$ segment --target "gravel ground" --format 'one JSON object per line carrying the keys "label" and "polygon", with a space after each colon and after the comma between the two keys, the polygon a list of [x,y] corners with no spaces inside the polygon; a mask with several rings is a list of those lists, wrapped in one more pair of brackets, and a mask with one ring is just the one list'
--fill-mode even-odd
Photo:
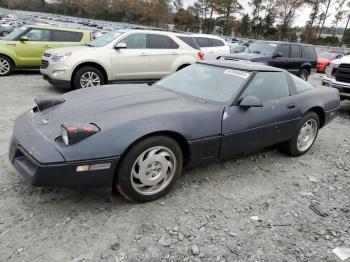
{"label": "gravel ground", "polygon": [[[0,79],[1,98],[0,103],[0,261],[203,261],[341,261],[331,250],[339,246],[350,247],[350,146],[350,102],[343,102],[339,117],[329,125],[322,129],[314,146],[305,156],[294,158],[285,155],[273,148],[225,162],[187,170],[172,191],[166,196],[154,202],[142,204],[129,203],[119,196],[111,197],[104,191],[81,189],[53,188],[35,188],[28,186],[8,162],[7,149],[13,123],[16,116],[33,106],[33,98],[38,95],[62,93],[44,82],[38,73],[22,72]],[[308,207],[313,204],[318,204],[320,209],[329,216],[321,217]],[[314,75],[310,81],[319,85],[322,75]]]}

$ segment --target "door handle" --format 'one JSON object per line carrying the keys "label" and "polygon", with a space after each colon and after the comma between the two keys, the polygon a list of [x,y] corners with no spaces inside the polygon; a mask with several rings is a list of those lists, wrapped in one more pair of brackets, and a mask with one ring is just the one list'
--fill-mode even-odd
{"label": "door handle", "polygon": [[47,45],[43,46],[46,48],[51,48],[51,46]]}
{"label": "door handle", "polygon": [[178,55],[178,53],[177,52],[173,52],[170,54],[174,55]]}
{"label": "door handle", "polygon": [[15,44],[7,44],[7,46],[14,47],[17,45]]}
{"label": "door handle", "polygon": [[294,109],[295,108],[295,104],[288,104],[287,107],[287,109]]}
{"label": "door handle", "polygon": [[148,56],[148,54],[146,53],[141,53],[140,56]]}

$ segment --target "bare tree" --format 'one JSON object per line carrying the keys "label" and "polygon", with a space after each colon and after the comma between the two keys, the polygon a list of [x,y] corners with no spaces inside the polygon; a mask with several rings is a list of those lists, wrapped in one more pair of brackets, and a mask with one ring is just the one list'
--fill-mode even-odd
{"label": "bare tree", "polygon": [[321,3],[322,3],[325,10],[322,14],[322,18],[321,23],[319,28],[318,37],[319,39],[321,35],[324,28],[325,23],[327,19],[329,16],[329,11],[332,5],[334,5],[337,0],[322,0]]}
{"label": "bare tree", "polygon": [[334,27],[333,34],[333,38],[336,34],[336,32],[338,25],[339,21],[343,20],[345,14],[345,10],[344,8],[347,1],[348,0],[338,0],[336,8],[336,12],[335,14],[333,23]]}
{"label": "bare tree", "polygon": [[277,0],[276,5],[276,6],[278,10],[277,16],[280,21],[280,39],[282,40],[286,38],[287,36],[288,29],[290,29],[292,23],[296,15],[296,11],[304,5],[304,0]]}

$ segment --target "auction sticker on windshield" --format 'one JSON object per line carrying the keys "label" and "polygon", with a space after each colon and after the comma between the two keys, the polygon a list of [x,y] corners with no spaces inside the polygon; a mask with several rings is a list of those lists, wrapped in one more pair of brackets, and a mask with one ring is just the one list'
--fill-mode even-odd
{"label": "auction sticker on windshield", "polygon": [[240,77],[245,79],[249,77],[250,75],[250,73],[238,70],[230,69],[228,69],[224,71],[224,74],[228,74]]}

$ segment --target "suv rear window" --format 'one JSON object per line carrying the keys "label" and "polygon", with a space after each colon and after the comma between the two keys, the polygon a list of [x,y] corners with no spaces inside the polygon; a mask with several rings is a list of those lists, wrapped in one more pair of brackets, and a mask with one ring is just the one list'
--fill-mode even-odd
{"label": "suv rear window", "polygon": [[178,38],[184,42],[188,45],[195,49],[199,50],[200,49],[198,45],[195,40],[191,37],[178,36]]}
{"label": "suv rear window", "polygon": [[179,45],[169,37],[168,36],[152,34],[149,34],[149,44],[148,48],[153,49],[175,49],[179,48]]}
{"label": "suv rear window", "polygon": [[212,46],[211,42],[209,38],[201,37],[197,37],[195,38],[197,43],[199,46],[200,47],[208,47]]}
{"label": "suv rear window", "polygon": [[317,59],[317,54],[316,56],[315,48],[311,46],[303,46],[303,58],[315,60]]}
{"label": "suv rear window", "polygon": [[212,46],[225,46],[224,42],[218,39],[215,39],[211,38],[210,40],[212,44]]}
{"label": "suv rear window", "polygon": [[75,32],[56,30],[51,30],[51,41],[56,42],[79,42],[81,41],[83,37],[83,33],[81,32]]}

